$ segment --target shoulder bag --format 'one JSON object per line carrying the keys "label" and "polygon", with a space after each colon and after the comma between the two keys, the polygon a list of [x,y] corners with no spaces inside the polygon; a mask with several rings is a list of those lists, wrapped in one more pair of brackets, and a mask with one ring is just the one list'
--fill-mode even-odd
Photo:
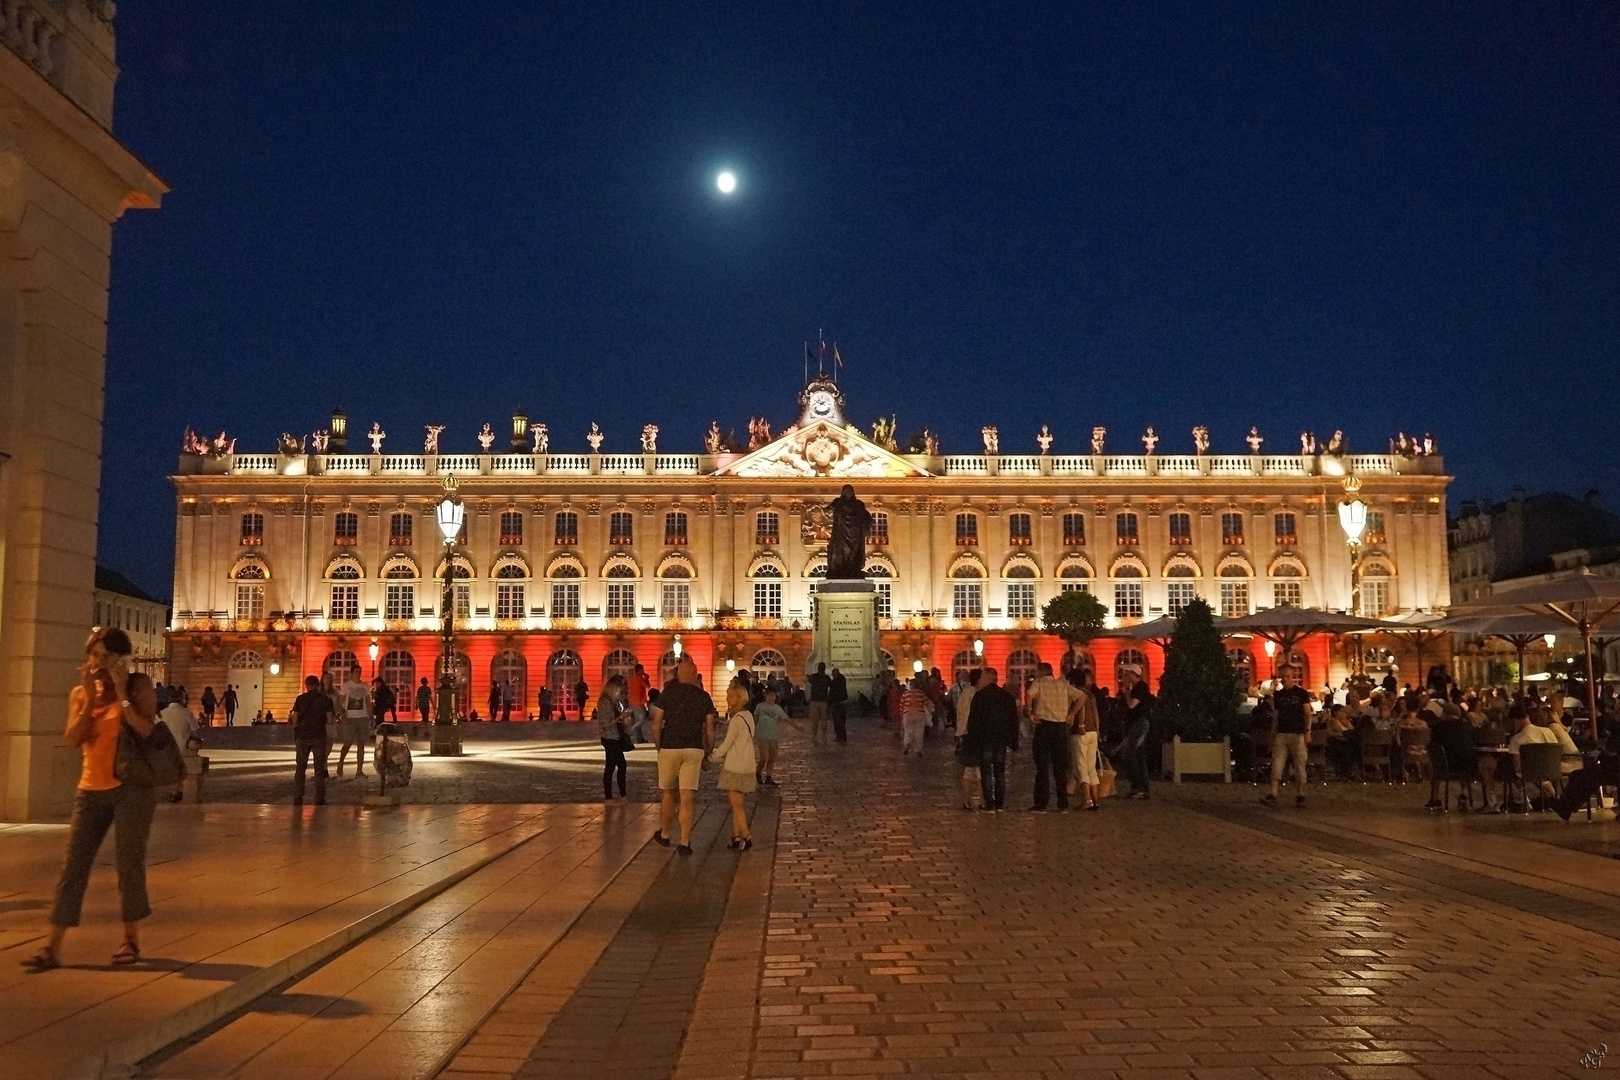
{"label": "shoulder bag", "polygon": [[155,724],[151,734],[143,739],[127,721],[121,723],[114,765],[114,775],[122,783],[137,787],[165,787],[179,784],[186,772],[183,755],[167,725],[160,721]]}

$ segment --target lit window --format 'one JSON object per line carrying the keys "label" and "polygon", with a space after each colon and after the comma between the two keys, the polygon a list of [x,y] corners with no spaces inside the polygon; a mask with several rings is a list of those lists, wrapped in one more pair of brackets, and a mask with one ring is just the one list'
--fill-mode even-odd
{"label": "lit window", "polygon": [[628,546],[633,544],[633,513],[617,510],[610,515],[610,544],[616,546]]}
{"label": "lit window", "polygon": [[881,620],[886,620],[892,618],[892,583],[888,581],[875,581],[876,591],[876,617]]}
{"label": "lit window", "polygon": [[1029,546],[1032,541],[1032,522],[1031,515],[1027,513],[1011,513],[1008,518],[1009,542],[1010,546]]}
{"label": "lit window", "polygon": [[636,589],[634,581],[610,581],[607,586],[607,618],[612,619],[630,619],[635,617],[635,593]]}
{"label": "lit window", "polygon": [[1134,546],[1139,543],[1138,518],[1134,512],[1121,512],[1116,515],[1116,541],[1119,546]]}
{"label": "lit window", "polygon": [[880,546],[887,545],[889,541],[889,517],[887,512],[875,511],[871,515],[871,522],[868,529],[867,542],[874,546]]}
{"label": "lit window", "polygon": [[553,619],[576,619],[580,617],[580,585],[576,582],[553,581],[552,588],[551,615]]}
{"label": "lit window", "polygon": [[982,618],[982,585],[977,582],[954,582],[953,587],[953,617],[960,619],[975,619]]}
{"label": "lit window", "polygon": [[779,542],[779,515],[775,512],[762,512],[756,515],[756,537],[755,542],[757,546],[776,546]]}
{"label": "lit window", "polygon": [[578,516],[576,512],[570,511],[560,511],[555,514],[554,529],[554,545],[559,546],[574,546],[578,544]]}
{"label": "lit window", "polygon": [[1280,547],[1291,547],[1297,543],[1297,528],[1296,515],[1291,512],[1279,512],[1274,517],[1274,532],[1276,545]]}
{"label": "lit window", "polygon": [[262,546],[264,527],[264,519],[262,514],[257,512],[251,512],[242,514],[241,521],[240,544],[244,546]]}
{"label": "lit window", "polygon": [[455,619],[465,619],[471,617],[470,588],[468,584],[456,583],[455,588]]}
{"label": "lit window", "polygon": [[755,581],[753,585],[753,612],[755,618],[766,619],[780,619],[782,614],[783,585],[778,581]]}
{"label": "lit window", "polygon": [[1185,581],[1170,581],[1167,586],[1167,613],[1172,617],[1178,617],[1190,602],[1197,598],[1196,587],[1193,582]]}
{"label": "lit window", "polygon": [[1140,618],[1143,614],[1143,586],[1138,582],[1115,582],[1114,587],[1114,615],[1119,618]]}
{"label": "lit window", "polygon": [[978,533],[977,516],[970,513],[957,514],[955,520],[955,529],[956,545],[961,546],[978,546]]}
{"label": "lit window", "polygon": [[358,566],[351,562],[343,562],[332,568],[330,575],[331,580],[359,580],[362,576]]}
{"label": "lit window", "polygon": [[1386,542],[1385,521],[1385,516],[1383,512],[1375,511],[1368,511],[1362,542],[1369,545],[1380,545]]}
{"label": "lit window", "polygon": [[1035,587],[1033,583],[1025,582],[1014,582],[1007,585],[1007,617],[1017,619],[1031,619],[1035,617]]}
{"label": "lit window", "polygon": [[687,544],[688,537],[687,526],[687,516],[685,512],[673,511],[665,514],[665,537],[664,542],[666,546],[683,546]]}
{"label": "lit window", "polygon": [[1222,542],[1226,545],[1242,545],[1244,541],[1244,520],[1242,512],[1223,512],[1221,516],[1222,530]]}
{"label": "lit window", "polygon": [[496,572],[497,583],[496,596],[496,618],[503,620],[516,620],[524,618],[526,605],[526,574],[523,567],[509,563]]}
{"label": "lit window", "polygon": [[413,516],[408,512],[400,512],[390,515],[390,547],[401,547],[410,546],[412,542],[413,526]]}
{"label": "lit window", "polygon": [[520,546],[523,542],[523,529],[524,519],[521,511],[503,511],[500,517],[500,546]]}
{"label": "lit window", "polygon": [[1084,546],[1086,533],[1084,514],[1077,512],[1064,513],[1062,520],[1063,540],[1064,546]]}
{"label": "lit window", "polygon": [[1222,580],[1220,584],[1220,594],[1221,616],[1225,618],[1236,618],[1250,614],[1250,588],[1248,580]]}
{"label": "lit window", "polygon": [[385,586],[385,618],[389,620],[406,620],[415,617],[415,587],[413,583],[391,582]]}
{"label": "lit window", "polygon": [[1169,541],[1172,546],[1190,546],[1192,541],[1191,514],[1186,512],[1173,512],[1168,515]]}
{"label": "lit window", "polygon": [[239,620],[263,620],[265,613],[265,595],[264,586],[260,584],[237,584],[235,591],[235,617]]}
{"label": "lit window", "polygon": [[334,544],[338,546],[351,546],[357,543],[358,533],[358,514],[350,511],[344,511],[336,513],[334,521]]}
{"label": "lit window", "polygon": [[331,586],[331,600],[329,617],[338,620],[353,620],[359,618],[359,587],[355,585],[344,585],[340,584]]}
{"label": "lit window", "polygon": [[1273,583],[1273,600],[1274,606],[1285,606],[1302,607],[1302,588],[1301,583],[1293,581],[1279,581]]}
{"label": "lit window", "polygon": [[661,616],[666,619],[682,619],[689,618],[691,613],[690,586],[687,582],[678,582],[664,581],[662,585]]}

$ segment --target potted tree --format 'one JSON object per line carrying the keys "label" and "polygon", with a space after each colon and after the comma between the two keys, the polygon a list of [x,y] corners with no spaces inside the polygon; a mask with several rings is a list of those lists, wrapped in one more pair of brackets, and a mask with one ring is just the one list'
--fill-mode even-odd
{"label": "potted tree", "polygon": [[1187,605],[1179,615],[1170,644],[1155,706],[1156,720],[1172,737],[1164,753],[1165,771],[1178,784],[1183,774],[1219,774],[1228,784],[1231,780],[1230,735],[1235,730],[1242,697],[1237,678],[1214,626],[1213,613],[1206,602],[1198,598]]}
{"label": "potted tree", "polygon": [[1071,668],[1078,657],[1078,653],[1105,629],[1106,609],[1091,593],[1082,589],[1058,593],[1042,607],[1042,624],[1044,632],[1062,639],[1069,647],[1071,655]]}

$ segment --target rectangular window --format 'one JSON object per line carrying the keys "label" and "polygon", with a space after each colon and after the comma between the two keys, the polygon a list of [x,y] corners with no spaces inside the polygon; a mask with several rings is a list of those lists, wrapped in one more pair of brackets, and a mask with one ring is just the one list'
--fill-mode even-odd
{"label": "rectangular window", "polygon": [[356,620],[359,616],[359,587],[354,585],[332,585],[329,618],[336,620]]}
{"label": "rectangular window", "polygon": [[1077,512],[1064,513],[1062,520],[1063,536],[1063,542],[1065,546],[1084,546],[1086,534],[1084,514]]}
{"label": "rectangular window", "polygon": [[756,581],[753,585],[753,613],[755,618],[766,619],[780,619],[782,614],[783,585],[779,582]]}
{"label": "rectangular window", "polygon": [[683,582],[663,582],[662,587],[661,618],[669,619],[685,619],[691,617],[690,584]]}
{"label": "rectangular window", "polygon": [[334,521],[334,545],[339,546],[352,546],[357,543],[358,533],[358,514],[354,512],[344,511],[336,513]]}
{"label": "rectangular window", "polygon": [[1143,588],[1140,582],[1116,582],[1114,586],[1114,615],[1119,618],[1141,618],[1143,614]]}
{"label": "rectangular window", "polygon": [[1280,547],[1293,547],[1297,542],[1297,525],[1295,513],[1289,512],[1279,512],[1274,517],[1274,533],[1276,545]]}
{"label": "rectangular window", "polygon": [[265,601],[264,586],[257,584],[237,584],[235,596],[235,617],[239,620],[263,620],[265,613]]}
{"label": "rectangular window", "polygon": [[1302,588],[1301,583],[1294,581],[1279,581],[1273,583],[1273,600],[1274,606],[1285,606],[1302,607]]}
{"label": "rectangular window", "polygon": [[385,608],[384,615],[386,620],[406,620],[415,617],[415,585],[410,583],[388,583],[385,592]]}
{"label": "rectangular window", "polygon": [[610,515],[610,544],[614,546],[629,546],[633,544],[633,513],[617,510]]}
{"label": "rectangular window", "polygon": [[396,547],[411,546],[413,530],[413,516],[408,512],[400,512],[390,515],[390,547]]}
{"label": "rectangular window", "polygon": [[892,618],[892,583],[880,580],[875,582],[876,590],[876,617],[881,620],[886,620]]}
{"label": "rectangular window", "polygon": [[264,527],[264,519],[262,514],[257,512],[249,512],[242,515],[241,522],[240,545],[245,546],[258,546],[262,545]]}
{"label": "rectangular window", "polygon": [[1247,580],[1241,581],[1221,581],[1220,586],[1220,615],[1224,618],[1237,618],[1250,614],[1250,588]]}
{"label": "rectangular window", "polygon": [[1116,541],[1119,546],[1134,546],[1139,543],[1138,518],[1134,512],[1121,512],[1116,515]]}
{"label": "rectangular window", "polygon": [[1178,617],[1189,603],[1196,599],[1196,587],[1191,581],[1171,581],[1167,587],[1167,613],[1172,617]]}
{"label": "rectangular window", "polygon": [[472,614],[470,600],[470,584],[455,583],[455,618],[460,619],[470,618]]}
{"label": "rectangular window", "polygon": [[957,546],[978,546],[978,535],[977,516],[970,513],[956,514],[955,538]]}
{"label": "rectangular window", "polygon": [[779,542],[779,515],[774,512],[762,512],[756,515],[756,533],[755,542],[757,546],[776,546]]}
{"label": "rectangular window", "polygon": [[551,615],[552,619],[576,619],[580,617],[580,585],[575,582],[553,582],[552,587]]}
{"label": "rectangular window", "polygon": [[685,512],[673,511],[665,514],[665,538],[664,542],[666,546],[683,546],[687,544],[687,516]]}
{"label": "rectangular window", "polygon": [[632,619],[636,616],[635,599],[635,581],[609,582],[607,589],[607,618],[612,619]]}
{"label": "rectangular window", "polygon": [[1082,592],[1090,592],[1090,584],[1088,580],[1067,579],[1060,580],[1060,591],[1065,593],[1077,591]]}
{"label": "rectangular window", "polygon": [[1007,588],[1007,617],[1015,619],[1033,619],[1035,615],[1035,587],[1033,583],[1010,583]]}
{"label": "rectangular window", "polygon": [[867,543],[874,546],[883,546],[889,543],[889,517],[886,511],[874,511],[871,515],[871,521],[868,531]]}
{"label": "rectangular window", "polygon": [[1380,618],[1389,612],[1389,579],[1364,579],[1360,582],[1360,592],[1361,616],[1369,618]]}
{"label": "rectangular window", "polygon": [[1362,539],[1363,544],[1376,545],[1381,545],[1386,542],[1385,523],[1385,516],[1383,512],[1369,511],[1367,514],[1366,525]]}
{"label": "rectangular window", "polygon": [[1192,541],[1191,514],[1186,512],[1173,512],[1168,515],[1169,543],[1174,546],[1190,546]]}
{"label": "rectangular window", "polygon": [[521,511],[502,511],[500,518],[500,545],[506,547],[523,545],[523,538],[524,517]]}
{"label": "rectangular window", "polygon": [[555,546],[576,546],[578,542],[578,516],[576,512],[570,511],[560,511],[555,514],[554,542]]}
{"label": "rectangular window", "polygon": [[1013,546],[1029,546],[1032,541],[1032,524],[1031,515],[1027,513],[1013,513],[1008,516],[1009,544]]}
{"label": "rectangular window", "polygon": [[1222,542],[1226,545],[1242,545],[1244,541],[1244,520],[1242,512],[1222,512],[1221,518],[1222,528]]}
{"label": "rectangular window", "polygon": [[953,582],[953,617],[960,619],[975,619],[982,618],[982,585],[976,582]]}
{"label": "rectangular window", "polygon": [[520,582],[501,582],[497,584],[496,607],[496,618],[503,620],[517,620],[525,617],[526,601],[526,585]]}

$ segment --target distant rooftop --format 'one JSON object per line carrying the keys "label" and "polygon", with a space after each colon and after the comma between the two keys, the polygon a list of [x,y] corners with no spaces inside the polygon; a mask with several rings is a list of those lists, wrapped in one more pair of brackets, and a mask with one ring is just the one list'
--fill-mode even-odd
{"label": "distant rooftop", "polygon": [[97,564],[95,576],[95,588],[101,590],[122,595],[152,603],[166,604],[166,601],[159,600],[151,596],[137,586],[119,571]]}

